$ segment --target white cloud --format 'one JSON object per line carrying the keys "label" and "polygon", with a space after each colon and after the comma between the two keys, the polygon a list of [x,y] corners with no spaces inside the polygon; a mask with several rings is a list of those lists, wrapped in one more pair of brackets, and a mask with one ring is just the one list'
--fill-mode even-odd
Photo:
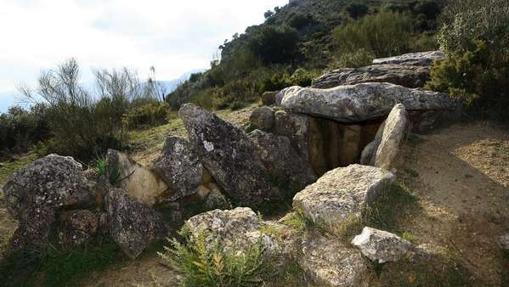
{"label": "white cloud", "polygon": [[171,79],[190,69],[207,67],[218,46],[227,38],[238,32],[243,32],[247,26],[263,22],[263,12],[274,7],[286,4],[288,0],[226,0],[206,1],[189,0],[185,1],[163,0],[2,0],[0,12],[0,33],[2,40],[0,47],[0,92],[12,90],[21,82],[34,84],[41,70],[50,68],[70,57],[76,57],[86,72],[91,68],[109,68],[126,66],[138,70],[141,76],[146,74],[150,66],[155,65],[159,79]]}

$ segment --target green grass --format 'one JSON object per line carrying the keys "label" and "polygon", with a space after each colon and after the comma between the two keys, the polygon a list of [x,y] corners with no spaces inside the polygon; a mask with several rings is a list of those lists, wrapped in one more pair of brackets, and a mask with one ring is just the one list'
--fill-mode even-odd
{"label": "green grass", "polygon": [[36,159],[37,159],[37,155],[32,152],[21,156],[17,159],[13,161],[1,162],[0,165],[0,186],[2,186],[7,180],[10,175],[20,169],[26,166]]}
{"label": "green grass", "polygon": [[118,264],[127,259],[121,253],[119,248],[111,239],[105,238],[99,238],[86,245],[68,250],[62,250],[51,246],[44,250],[28,249],[8,253],[6,257],[0,262],[0,277],[4,278],[6,286],[37,286],[46,287],[77,286],[81,279],[88,277],[93,272],[99,272],[115,264]]}

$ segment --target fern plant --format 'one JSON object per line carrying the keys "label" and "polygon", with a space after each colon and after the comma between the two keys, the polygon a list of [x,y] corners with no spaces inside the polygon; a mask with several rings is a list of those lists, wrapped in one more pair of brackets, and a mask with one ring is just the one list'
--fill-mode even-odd
{"label": "fern plant", "polygon": [[182,286],[187,287],[195,286],[212,287],[244,287],[261,286],[263,283],[263,274],[265,270],[264,249],[261,242],[255,244],[245,252],[235,252],[226,250],[216,241],[210,242],[204,232],[200,234],[192,237],[181,232],[186,239],[184,244],[175,239],[168,239],[169,246],[164,247],[164,251],[157,254],[171,267],[182,273],[183,277]]}

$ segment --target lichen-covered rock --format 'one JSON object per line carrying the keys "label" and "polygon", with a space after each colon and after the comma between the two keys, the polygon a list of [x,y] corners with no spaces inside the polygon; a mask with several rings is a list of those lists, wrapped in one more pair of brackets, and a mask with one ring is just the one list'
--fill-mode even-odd
{"label": "lichen-covered rock", "polygon": [[335,87],[342,85],[350,85],[369,82],[386,82],[410,88],[414,88],[423,87],[430,77],[430,68],[425,66],[393,65],[395,64],[386,64],[382,65],[374,65],[357,68],[347,68],[330,71],[319,77],[313,81],[312,87],[323,89]]}
{"label": "lichen-covered rock", "polygon": [[156,240],[164,238],[167,234],[167,227],[163,222],[162,217],[151,207],[130,198],[123,189],[111,189],[107,195],[106,202],[110,235],[126,255],[133,259],[139,256],[147,246]]}
{"label": "lichen-covered rock", "polygon": [[410,242],[394,234],[384,231],[368,227],[364,227],[363,231],[352,240],[351,244],[357,247],[363,255],[367,257],[371,260],[380,263],[395,262],[400,260],[412,252],[413,246]]}
{"label": "lichen-covered rock", "polygon": [[316,180],[316,178],[309,162],[302,159],[292,146],[288,137],[283,136],[279,136],[259,130],[255,130],[248,135],[256,145],[258,153],[269,172],[273,180],[277,183],[281,190],[286,189],[286,192],[291,196],[297,191],[301,190],[306,186]]}
{"label": "lichen-covered rock", "polygon": [[179,113],[187,130],[190,141],[197,152],[203,165],[207,169],[226,195],[233,200],[236,204],[255,207],[259,207],[265,202],[279,199],[280,195],[278,190],[272,186],[268,180],[268,173],[261,160],[256,153],[256,148],[245,132],[222,120],[215,115],[191,104],[182,105]]}
{"label": "lichen-covered rock", "polygon": [[56,212],[64,208],[87,206],[93,203],[94,199],[89,182],[82,176],[82,165],[70,157],[64,157],[56,155],[49,155],[35,161],[11,176],[3,188],[8,209],[11,215],[19,221],[19,225],[12,239],[12,247],[19,248],[29,245],[41,245],[47,242],[50,230],[55,220]]}
{"label": "lichen-covered rock", "polygon": [[458,108],[458,102],[445,94],[441,93],[416,89],[411,89],[388,83],[360,83],[362,84],[341,86],[329,89],[320,89],[295,87],[283,91],[283,98],[281,104],[284,108],[296,113],[300,113],[334,120],[344,123],[356,123],[381,118],[387,116],[393,108],[395,104],[402,103],[408,111],[421,111],[438,110],[443,111],[448,110],[453,111]]}
{"label": "lichen-covered rock", "polygon": [[218,188],[211,184],[212,188],[210,192],[206,197],[204,204],[207,210],[223,209],[228,209],[232,208],[231,204],[228,201],[224,195],[220,192],[219,188]]}
{"label": "lichen-covered rock", "polygon": [[271,107],[264,106],[254,110],[251,114],[250,118],[250,122],[251,124],[254,128],[266,131],[270,131],[273,129],[275,120],[274,111]]}
{"label": "lichen-covered rock", "polygon": [[239,208],[231,210],[215,210],[206,212],[192,217],[186,222],[185,227],[191,234],[191,238],[196,238],[199,236],[206,236],[205,240],[210,247],[213,244],[218,244],[226,251],[245,252],[251,247],[256,244],[262,244],[268,255],[277,255],[280,249],[277,240],[270,236],[261,232],[263,222],[251,208]]}
{"label": "lichen-covered rock", "polygon": [[340,227],[344,222],[360,217],[364,209],[368,206],[395,180],[395,176],[391,173],[385,170],[379,168],[355,164],[342,168],[338,168],[328,172],[324,175],[315,183],[306,187],[304,190],[296,194],[293,200],[293,208],[303,213],[304,216],[313,222],[322,225],[331,232],[337,232],[336,228]]}
{"label": "lichen-covered rock", "polygon": [[393,165],[400,151],[401,146],[406,136],[409,125],[408,115],[405,108],[402,104],[398,104],[393,109],[386,120],[384,125],[382,137],[376,151],[375,160],[375,166],[389,170]]}
{"label": "lichen-covered rock", "polygon": [[300,266],[308,279],[318,286],[339,287],[354,287],[369,286],[369,270],[360,253],[356,249],[349,248],[339,241],[327,238],[320,234],[312,233],[307,236],[303,241],[302,246],[302,255],[297,259]]}
{"label": "lichen-covered rock", "polygon": [[98,231],[100,221],[99,216],[95,213],[89,210],[75,210],[73,211],[64,212],[61,216],[60,231],[59,236],[60,242],[63,246],[70,247],[78,246],[90,240]]}
{"label": "lichen-covered rock", "polygon": [[164,147],[160,156],[153,164],[153,170],[166,182],[170,189],[166,198],[165,201],[175,201],[180,199],[197,193],[202,180],[203,172],[203,166],[199,160],[198,156],[192,148],[189,142],[182,138],[176,137],[167,137]]}
{"label": "lichen-covered rock", "polygon": [[278,135],[285,136],[289,138],[292,145],[299,155],[305,160],[309,160],[309,148],[308,144],[309,134],[309,118],[303,115],[295,114],[281,110],[276,112],[275,113],[275,122],[274,133]]}
{"label": "lichen-covered rock", "polygon": [[138,201],[148,205],[152,205],[159,201],[168,190],[168,187],[162,179],[153,172],[137,163],[126,154],[115,150],[110,149],[107,153],[108,178],[114,180],[114,184],[127,191],[130,197]]}
{"label": "lichen-covered rock", "polygon": [[409,65],[413,65],[430,66],[434,61],[441,60],[445,59],[445,54],[441,51],[430,51],[426,52],[409,53],[397,56],[385,58],[374,59],[372,64],[394,64]]}

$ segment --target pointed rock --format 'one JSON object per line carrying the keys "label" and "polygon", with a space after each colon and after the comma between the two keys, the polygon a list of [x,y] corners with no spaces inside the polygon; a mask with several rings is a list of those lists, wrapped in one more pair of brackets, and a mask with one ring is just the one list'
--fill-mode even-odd
{"label": "pointed rock", "polygon": [[224,192],[228,196],[237,204],[255,207],[260,207],[264,202],[280,199],[280,193],[269,182],[268,172],[256,152],[256,148],[254,144],[243,131],[222,120],[215,115],[192,104],[186,104],[181,107],[179,113],[188,132],[190,141],[199,156],[202,163]]}

